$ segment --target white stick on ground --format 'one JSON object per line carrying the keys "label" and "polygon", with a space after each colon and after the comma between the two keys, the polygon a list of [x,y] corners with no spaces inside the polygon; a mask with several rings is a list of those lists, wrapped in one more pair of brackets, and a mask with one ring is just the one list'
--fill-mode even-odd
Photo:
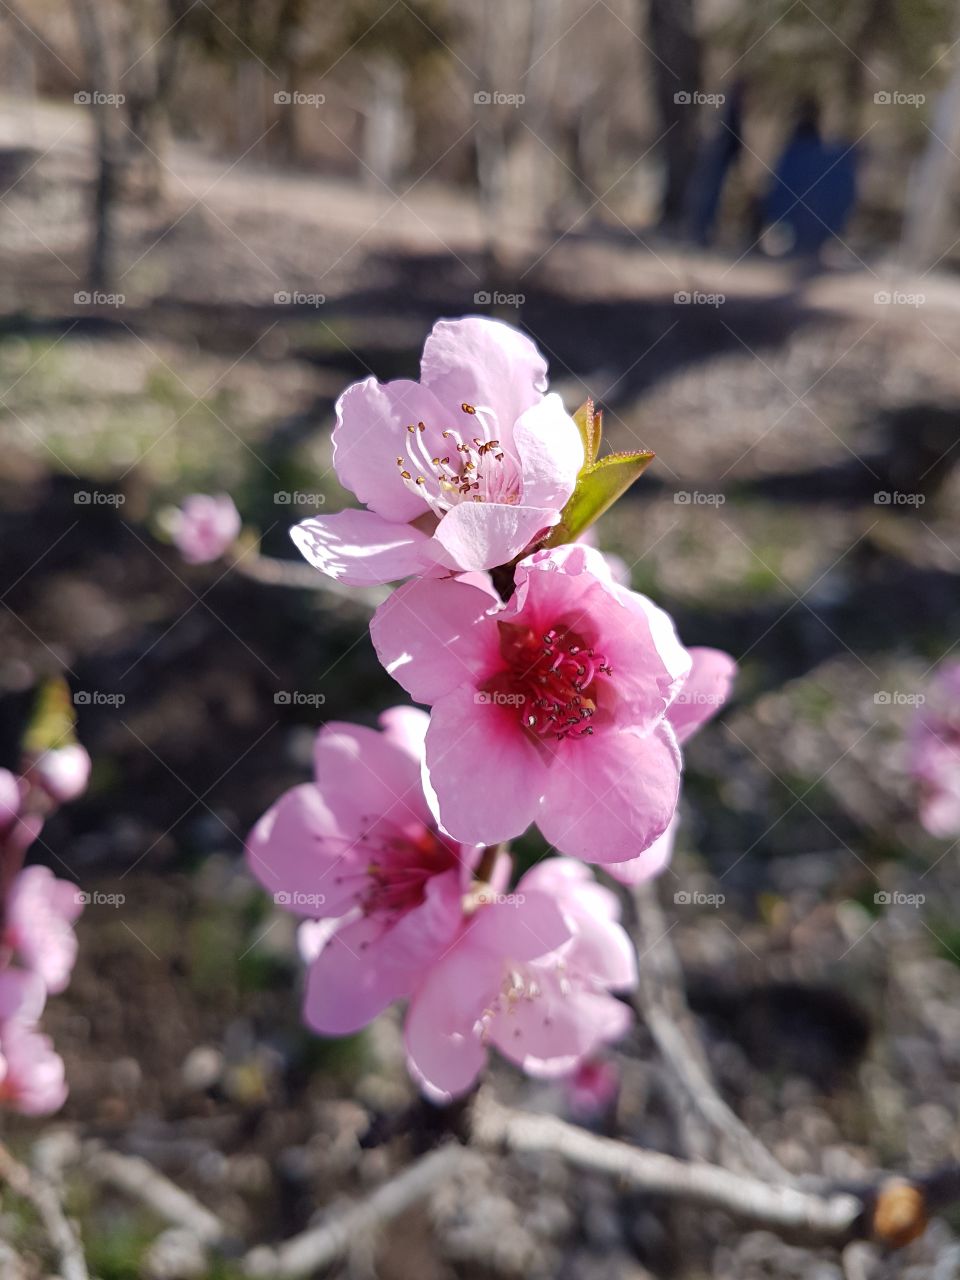
{"label": "white stick on ground", "polygon": [[203,1245],[209,1247],[218,1244],[228,1237],[227,1228],[217,1216],[143,1159],[111,1151],[101,1150],[90,1155],[85,1162],[85,1172],[94,1179],[139,1200],[167,1222],[190,1232]]}
{"label": "white stick on ground", "polygon": [[369,1197],[341,1211],[329,1219],[276,1247],[265,1247],[252,1249],[243,1262],[244,1273],[251,1277],[269,1277],[273,1280],[292,1280],[328,1266],[347,1253],[352,1243],[363,1240],[380,1227],[405,1212],[464,1167],[481,1159],[476,1153],[452,1143],[427,1154],[375,1190]]}
{"label": "white stick on ground", "polygon": [[46,1178],[32,1171],[15,1159],[5,1146],[0,1145],[0,1177],[15,1193],[29,1202],[35,1210],[58,1259],[58,1267],[62,1280],[90,1280],[79,1235],[66,1214],[56,1189]]}
{"label": "white stick on ground", "polygon": [[737,1217],[776,1230],[795,1232],[825,1242],[840,1243],[850,1238],[865,1205],[858,1197],[847,1194],[820,1196],[782,1185],[775,1185],[707,1163],[682,1161],[668,1155],[630,1146],[620,1141],[597,1136],[554,1117],[514,1111],[498,1104],[483,1091],[475,1102],[473,1113],[473,1139],[480,1147],[518,1152],[553,1152],[577,1167],[618,1177],[631,1188],[727,1211]]}

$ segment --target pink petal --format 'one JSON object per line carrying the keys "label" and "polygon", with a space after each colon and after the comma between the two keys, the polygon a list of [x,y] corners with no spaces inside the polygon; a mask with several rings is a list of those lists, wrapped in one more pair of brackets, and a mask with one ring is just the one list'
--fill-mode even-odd
{"label": "pink petal", "polygon": [[429,715],[419,708],[407,706],[396,706],[381,713],[378,719],[385,737],[390,741],[404,750],[418,762],[422,760],[424,752],[424,740],[429,721]]}
{"label": "pink petal", "polygon": [[333,515],[305,520],[290,530],[290,536],[301,553],[310,564],[328,576],[349,586],[365,586],[397,581],[415,574],[440,572],[433,541],[430,536],[408,524],[391,522],[371,511],[349,509]]}
{"label": "pink petal", "polygon": [[437,1102],[446,1103],[468,1091],[484,1066],[487,1057],[477,1027],[491,991],[497,990],[501,965],[499,958],[458,947],[446,957],[443,963],[431,971],[411,999],[405,1024],[404,1036],[410,1071],[428,1097]]}
{"label": "pink petal", "polygon": [[45,1006],[47,992],[44,982],[37,974],[20,969],[8,968],[0,973],[0,1023],[15,1020],[33,1025],[40,1017]]}
{"label": "pink petal", "polygon": [[516,963],[532,960],[557,950],[571,939],[572,931],[558,905],[548,893],[519,888],[514,901],[500,902],[478,908],[465,927],[464,943],[474,949],[507,958]]}
{"label": "pink petal", "polygon": [[694,734],[703,724],[715,715],[728,698],[737,669],[736,661],[723,651],[695,646],[688,651],[692,660],[691,670],[679,693],[668,709],[667,715],[681,744]]}
{"label": "pink petal", "polygon": [[317,735],[314,751],[316,781],[326,806],[342,831],[358,835],[382,821],[404,828],[424,825],[430,821],[430,813],[424,800],[420,780],[420,760],[385,735],[368,727],[341,722],[329,722]]}
{"label": "pink petal", "polygon": [[525,411],[514,426],[514,444],[523,469],[523,501],[525,505],[559,512],[571,495],[584,460],[582,440],[573,419],[567,414],[558,395],[551,393],[538,404]]}
{"label": "pink petal", "polygon": [[387,520],[404,523],[426,513],[429,509],[425,501],[404,483],[396,459],[406,455],[408,426],[423,421],[433,426],[448,423],[451,415],[423,385],[409,380],[396,380],[383,385],[372,377],[348,387],[337,403],[337,423],[333,432],[333,460],[340,482],[355,494],[359,501]]}
{"label": "pink petal", "polygon": [[632,887],[648,881],[658,874],[667,866],[671,859],[675,843],[678,821],[675,817],[665,832],[637,857],[620,863],[605,863],[605,870],[620,883]]}
{"label": "pink petal", "polygon": [[508,440],[514,424],[523,412],[540,401],[547,385],[547,365],[535,344],[521,332],[506,324],[480,317],[438,321],[426,340],[421,361],[421,381],[450,412],[465,402],[477,407],[486,406],[494,411],[499,430]]}
{"label": "pink petal", "polygon": [[345,1035],[355,1033],[375,1018],[394,1000],[405,994],[402,975],[395,970],[378,962],[378,947],[385,930],[384,921],[375,915],[346,923],[329,940],[309,969],[303,1011],[304,1021],[320,1035]]}
{"label": "pink petal", "polygon": [[494,621],[487,618],[488,610],[496,607],[488,593],[460,582],[415,581],[399,587],[376,611],[370,623],[371,638],[382,665],[417,702],[429,703],[467,681],[474,681],[491,671],[499,656],[498,632]]}
{"label": "pink petal", "polygon": [[341,916],[355,904],[355,885],[349,880],[340,880],[339,873],[351,869],[352,845],[357,831],[345,835],[314,784],[302,784],[286,792],[260,819],[249,835],[246,847],[247,864],[252,873],[277,904],[296,914],[310,917]]}
{"label": "pink petal", "polygon": [[522,834],[534,819],[547,781],[546,764],[519,724],[516,708],[484,703],[473,686],[463,686],[435,702],[426,739],[426,764],[444,830],[461,843],[490,845]]}
{"label": "pink petal", "polygon": [[552,757],[546,794],[537,822],[542,833],[559,851],[600,863],[625,861],[646,849],[666,830],[676,810],[682,760],[670,726],[661,725],[644,737],[630,730],[599,732],[590,737],[563,740]]}
{"label": "pink petal", "polygon": [[434,535],[458,568],[468,571],[488,569],[507,563],[527,548],[537,535],[557,522],[558,512],[535,507],[487,502],[478,503],[468,502],[454,507],[442,517]]}

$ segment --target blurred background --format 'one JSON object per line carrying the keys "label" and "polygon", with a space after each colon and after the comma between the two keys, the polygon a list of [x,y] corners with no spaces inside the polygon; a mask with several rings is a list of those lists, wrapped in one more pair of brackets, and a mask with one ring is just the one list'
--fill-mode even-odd
{"label": "blurred background", "polygon": [[[184,0],[3,0],[0,4],[0,763],[11,764],[36,683],[65,675],[95,771],[88,795],[56,816],[30,854],[95,896],[81,921],[79,974],[44,1019],[66,1058],[73,1092],[64,1119],[174,1176],[252,1240],[283,1236],[340,1197],[359,1193],[427,1147],[447,1121],[413,1097],[394,1015],[352,1040],[323,1043],[299,1029],[299,970],[291,924],[252,886],[240,856],[245,831],[284,788],[307,777],[313,731],[327,719],[366,719],[403,698],[375,661],[362,603],[250,581],[240,565],[186,566],[164,537],[160,512],[191,492],[230,493],[269,555],[291,557],[290,524],[347,502],[330,467],[332,404],[351,380],[415,375],[422,340],[437,317],[479,313],[521,325],[541,346],[569,410],[591,396],[603,406],[609,447],[655,449],[655,464],[601,525],[600,541],[676,619],[685,642],[727,648],[742,664],[734,702],[690,747],[678,857],[659,885],[712,1064],[730,1102],[791,1171],[851,1180],[880,1164],[918,1172],[960,1155],[960,879],[955,846],[921,830],[902,739],[932,673],[960,642],[960,23],[947,0]],[[887,1271],[785,1243],[710,1214],[623,1195],[614,1185],[532,1157],[440,1194],[388,1232],[375,1265],[381,1276],[811,1277],[960,1276],[960,1218],[940,1220]],[[94,1271],[103,1278],[235,1274],[164,1255],[149,1211],[74,1188]],[[601,1122],[632,1141],[677,1150],[669,1085],[641,1027],[621,1051],[619,1103]],[[566,1095],[497,1068],[503,1097],[565,1113]],[[4,1231],[29,1248],[35,1227],[5,1207]]]}

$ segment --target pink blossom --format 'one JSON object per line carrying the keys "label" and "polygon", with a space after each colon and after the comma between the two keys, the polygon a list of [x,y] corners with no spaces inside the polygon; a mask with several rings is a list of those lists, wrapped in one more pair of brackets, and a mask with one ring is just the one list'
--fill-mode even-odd
{"label": "pink blossom", "polygon": [[926,701],[917,709],[908,737],[911,772],[917,783],[919,794],[919,812],[921,823],[930,834],[938,838],[949,838],[960,835],[960,661],[943,665],[931,682],[926,695]]}
{"label": "pink blossom", "polygon": [[0,1104],[26,1115],[48,1115],[62,1107],[67,1095],[64,1065],[48,1037],[38,1032],[35,1025],[43,1010],[46,994],[44,985],[39,975],[9,968],[0,974]]}
{"label": "pink blossom", "polygon": [[635,957],[629,938],[617,922],[618,908],[614,895],[594,882],[586,866],[569,859],[551,858],[536,866],[519,881],[516,893],[475,910],[456,944],[435,960],[411,999],[404,1032],[410,1070],[426,1095],[444,1103],[468,1091],[485,1065],[488,1046],[492,1046],[530,1075],[549,1078],[566,1075],[602,1046],[621,1038],[631,1024],[630,1010],[609,992],[630,990],[636,983]]}
{"label": "pink blossom", "polygon": [[174,516],[171,530],[174,542],[184,559],[191,564],[207,563],[219,559],[234,542],[241,530],[241,517],[232,499],[227,494],[215,495],[196,494],[186,498]]}
{"label": "pink blossom", "polygon": [[572,492],[584,458],[578,429],[556,394],[547,394],[547,365],[535,345],[517,329],[482,317],[437,322],[424,344],[419,381],[399,380],[380,385],[373,377],[352,386],[339,398],[333,439],[335,468],[341,482],[366,508],[307,520],[292,530],[293,539],[306,558],[323,573],[351,585],[383,583],[411,576],[489,569],[510,561],[555,523]]}
{"label": "pink blossom", "polygon": [[[729,696],[736,673],[736,662],[723,651],[706,648],[694,647],[688,651],[692,660],[691,670],[681,690],[666,712],[666,718],[672,724],[679,742],[684,743],[707,721],[717,713]],[[672,856],[678,823],[676,815],[664,833],[636,858],[606,866],[608,872],[621,883],[634,886],[653,878],[668,864]]]}
{"label": "pink blossom", "polygon": [[452,941],[461,923],[461,898],[470,881],[475,851],[466,850],[438,830],[425,798],[421,778],[422,747],[427,715],[413,708],[396,708],[381,717],[382,731],[340,723],[329,723],[318,733],[315,750],[315,781],[292,788],[259,821],[247,841],[249,868],[280,905],[310,920],[338,920],[336,929],[308,929],[300,943],[310,963],[304,1013],[308,1025],[322,1034],[348,1034],[366,1024],[396,998],[408,995],[424,971]]}
{"label": "pink blossom", "polygon": [[57,804],[70,803],[84,793],[87,787],[92,766],[89,754],[81,744],[71,744],[44,751],[34,759],[27,770],[27,781],[41,785]]}
{"label": "pink blossom", "polygon": [[66,988],[76,959],[77,943],[72,925],[83,909],[75,885],[59,879],[46,867],[34,865],[21,870],[15,878],[7,894],[3,943],[14,952],[19,962],[42,979],[49,994],[57,994]]}
{"label": "pink blossom", "polygon": [[565,1083],[569,1108],[574,1116],[582,1120],[591,1120],[603,1115],[611,1109],[618,1096],[620,1084],[620,1073],[616,1064],[608,1058],[597,1057],[582,1061]]}
{"label": "pink blossom", "polygon": [[21,806],[21,787],[19,781],[9,770],[0,769],[0,836],[12,827],[19,814]]}
{"label": "pink blossom", "polygon": [[532,821],[558,850],[594,861],[621,862],[650,847],[666,830],[676,809],[681,763],[676,735],[665,714],[682,687],[692,662],[667,615],[644,597],[616,584],[599,552],[577,545],[534,555],[517,566],[515,594],[506,606],[467,583],[420,580],[400,586],[375,614],[370,632],[381,661],[415,700],[433,705],[426,741],[426,762],[441,827],[463,843],[488,845],[520,835]]}

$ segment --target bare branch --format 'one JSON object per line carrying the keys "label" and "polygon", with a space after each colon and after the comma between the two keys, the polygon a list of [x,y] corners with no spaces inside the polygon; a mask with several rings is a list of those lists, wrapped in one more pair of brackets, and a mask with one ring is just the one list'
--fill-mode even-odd
{"label": "bare branch", "polygon": [[37,1213],[58,1259],[62,1280],[90,1280],[79,1235],[66,1214],[56,1189],[53,1184],[37,1172],[32,1171],[15,1159],[6,1147],[0,1144],[0,1178],[17,1194],[29,1202]]}
{"label": "bare branch", "polygon": [[257,552],[241,552],[232,556],[232,566],[236,571],[252,580],[269,585],[315,591],[330,594],[371,612],[390,594],[387,587],[349,587],[326,576],[303,561],[287,560],[265,556]]}
{"label": "bare branch", "polygon": [[786,1185],[793,1179],[758,1139],[746,1127],[719,1094],[686,999],[681,967],[670,937],[670,928],[660,907],[653,882],[639,886],[633,895],[636,911],[635,941],[640,959],[638,988],[632,1000],[637,1012],[647,1026],[675,1082],[711,1130],[721,1141],[723,1163]]}
{"label": "bare branch", "polygon": [[139,1200],[167,1222],[188,1231],[203,1245],[209,1247],[220,1243],[229,1236],[226,1226],[216,1215],[140,1157],[128,1156],[115,1151],[94,1151],[85,1162],[85,1172],[98,1181]]}
{"label": "bare branch", "polygon": [[306,1275],[329,1265],[345,1254],[352,1243],[363,1239],[387,1222],[403,1213],[470,1162],[480,1160],[479,1155],[456,1144],[449,1144],[431,1152],[382,1185],[367,1198],[340,1212],[336,1216],[274,1248],[255,1248],[247,1255],[243,1263],[244,1274],[253,1277],[269,1277],[273,1280],[286,1280]]}
{"label": "bare branch", "polygon": [[482,1091],[473,1106],[473,1140],[481,1147],[520,1152],[548,1152],[559,1155],[578,1168],[615,1175],[632,1188],[725,1211],[737,1217],[773,1230],[837,1244],[859,1235],[857,1225],[866,1208],[862,1199],[852,1194],[816,1195],[791,1187],[775,1185],[704,1162],[685,1162],[665,1154],[629,1146],[623,1142],[598,1136],[549,1115],[537,1115],[510,1110],[495,1102],[489,1095]]}

